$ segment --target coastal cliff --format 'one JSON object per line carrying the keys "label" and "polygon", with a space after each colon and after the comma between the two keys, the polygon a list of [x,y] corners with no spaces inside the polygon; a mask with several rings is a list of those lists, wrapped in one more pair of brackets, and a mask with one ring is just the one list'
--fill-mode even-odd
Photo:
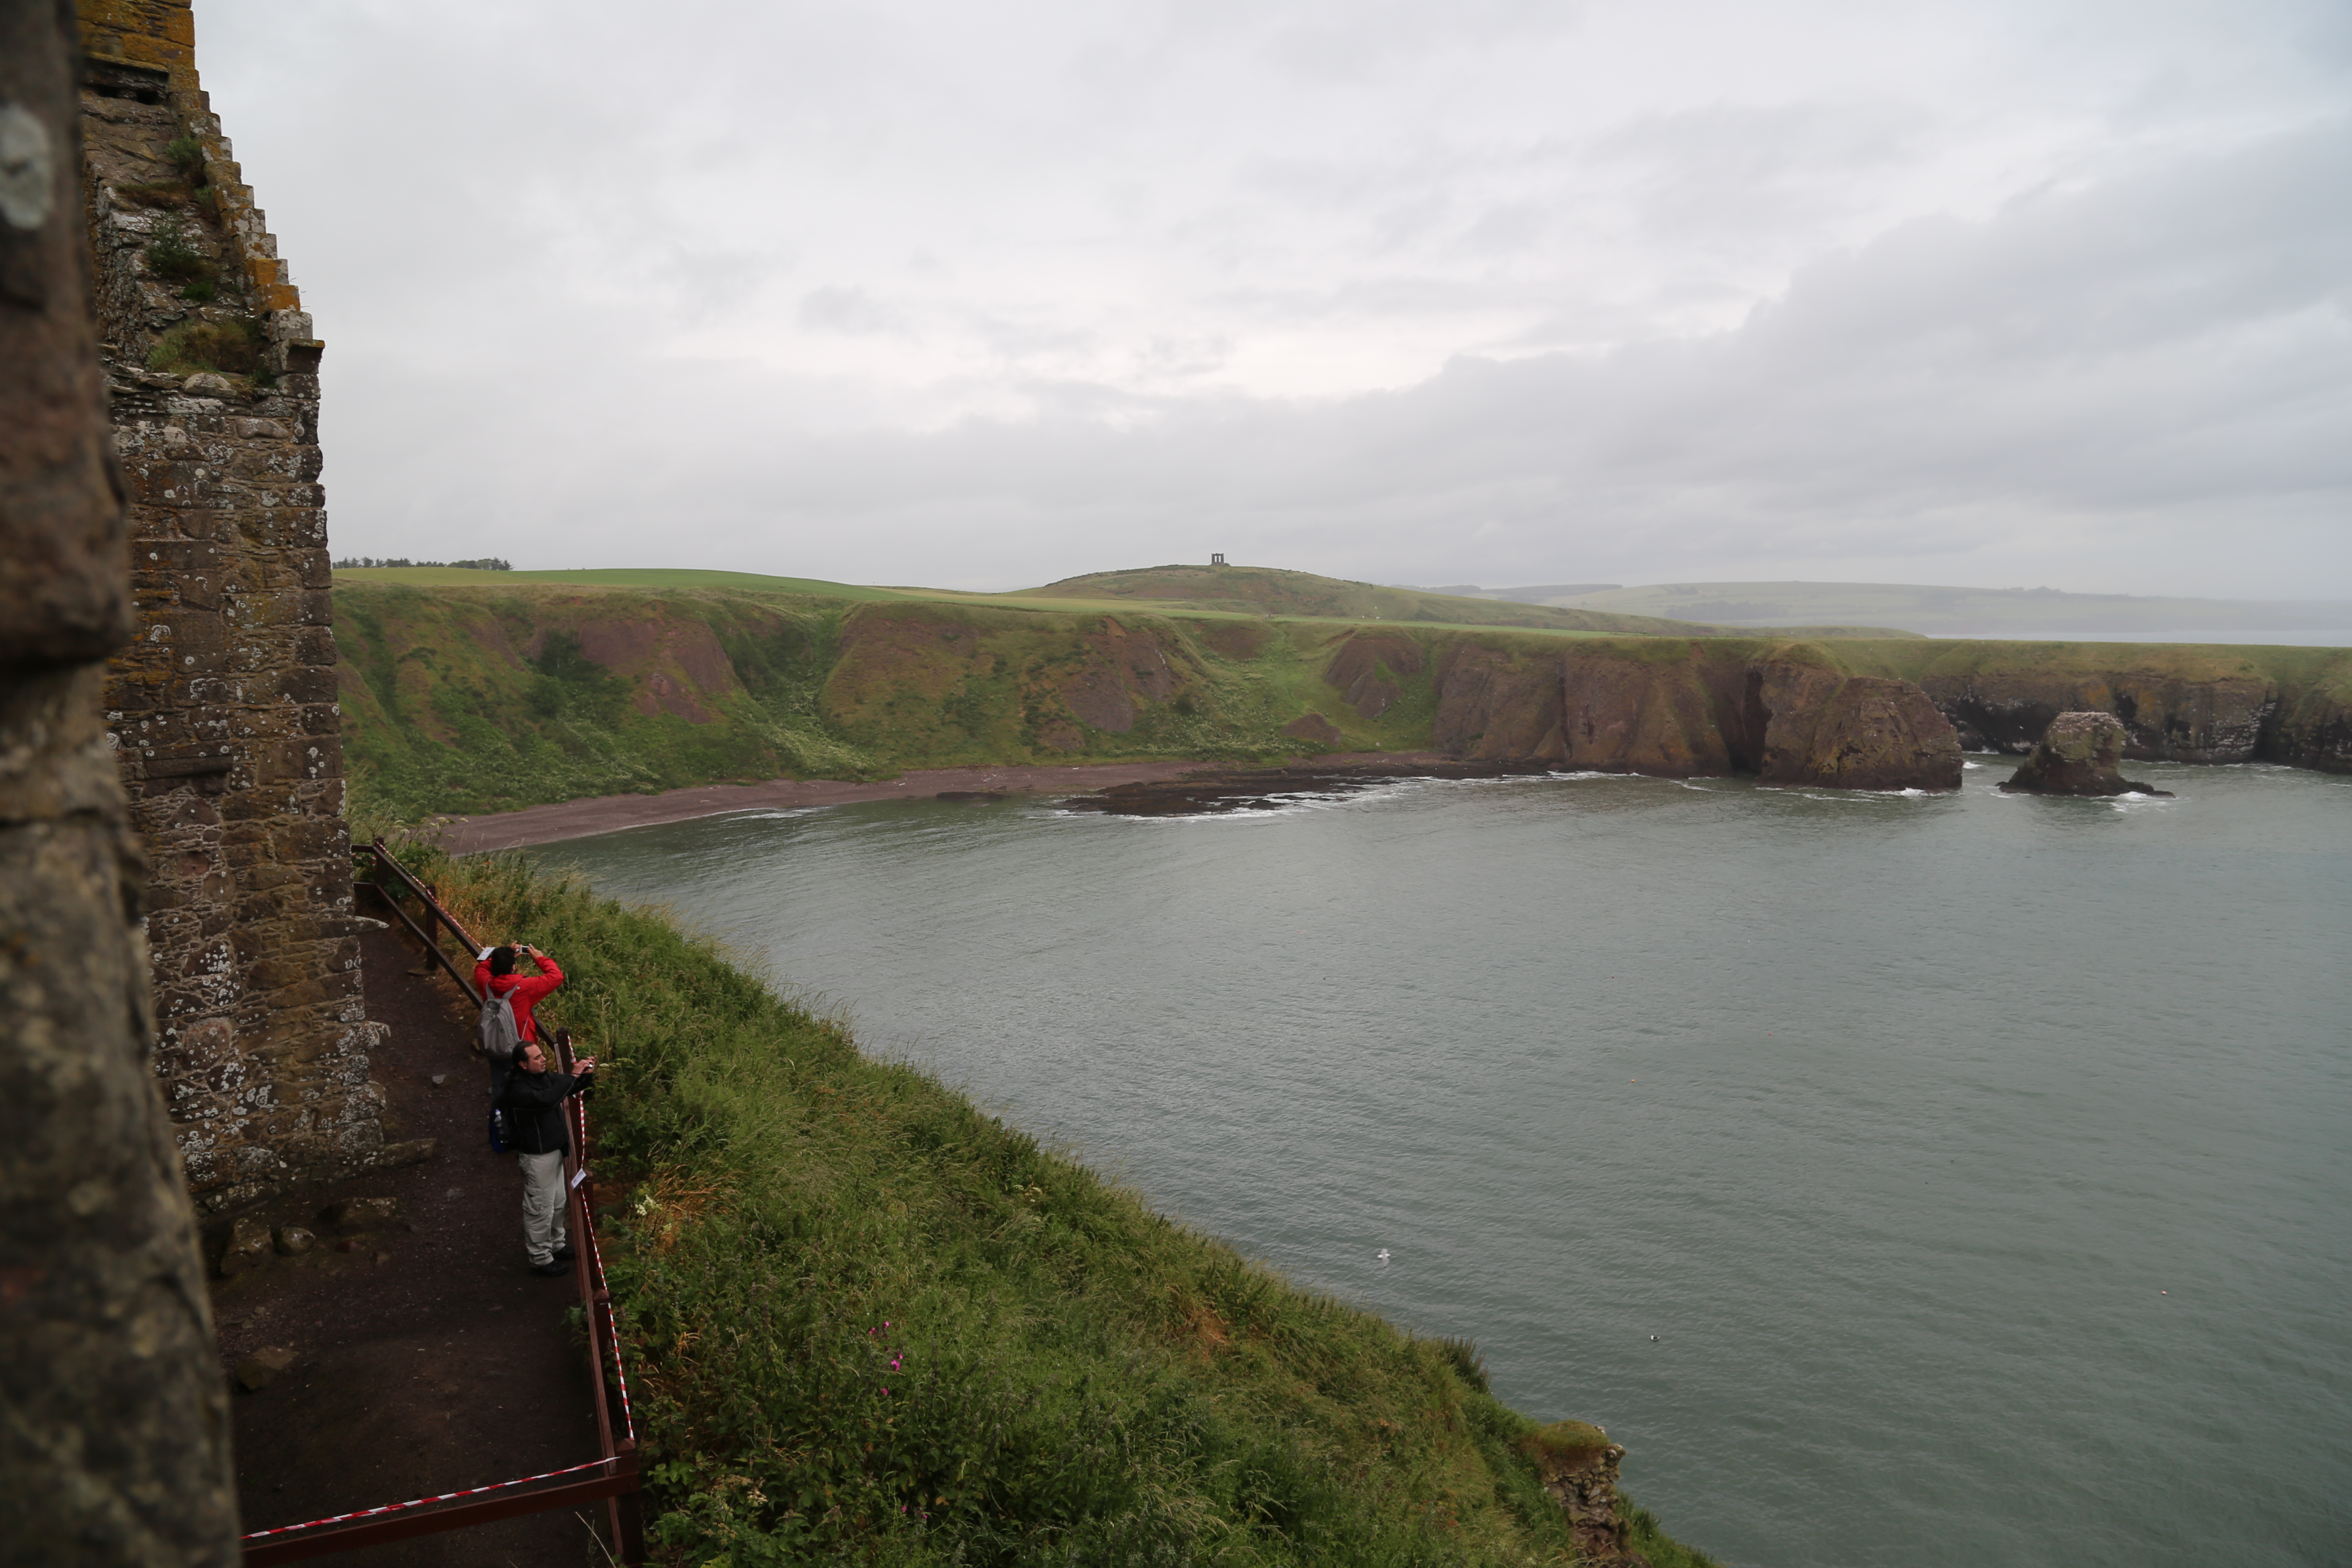
{"label": "coastal cliff", "polygon": [[1684,777],[1751,772],[1774,784],[1870,789],[1958,787],[1962,749],[1953,729],[1921,688],[1902,679],[1846,673],[1816,647],[1710,639],[1647,644],[1580,642],[1548,654],[1465,640],[1448,650],[1438,669],[1435,749],[1484,760],[1540,760],[1569,769]]}
{"label": "coastal cliff", "polygon": [[2352,771],[2352,650],[2285,647],[2087,643],[1860,641],[1837,645],[1841,658],[1917,682],[1953,723],[1967,749],[2021,754],[2030,752],[2061,712],[2105,712],[2122,721],[2125,758],[2210,763],[2268,761],[2332,772]]}
{"label": "coastal cliff", "polygon": [[496,811],[600,795],[784,777],[878,780],[906,769],[1181,759],[1250,765],[1303,753],[1439,751],[1458,758],[1682,777],[1741,773],[1801,787],[1956,788],[1963,749],[2027,752],[2059,712],[2110,712],[2126,727],[2126,757],[2210,763],[2264,761],[2352,772],[2352,649],[1623,636],[1169,611],[1144,604],[1108,610],[799,593],[553,586],[421,587],[338,583],[335,595],[345,745],[364,795],[399,815]]}

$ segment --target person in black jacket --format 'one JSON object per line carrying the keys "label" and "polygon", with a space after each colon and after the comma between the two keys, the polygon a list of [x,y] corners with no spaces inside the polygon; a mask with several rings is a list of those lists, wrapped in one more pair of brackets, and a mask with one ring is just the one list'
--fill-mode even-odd
{"label": "person in black jacket", "polygon": [[573,1253],[565,1232],[563,1157],[570,1144],[563,1100],[588,1089],[596,1066],[593,1058],[577,1058],[574,1074],[551,1071],[543,1047],[534,1040],[521,1045],[498,1103],[504,1114],[506,1141],[516,1152],[524,1180],[523,1211],[526,1248],[533,1273],[561,1276]]}

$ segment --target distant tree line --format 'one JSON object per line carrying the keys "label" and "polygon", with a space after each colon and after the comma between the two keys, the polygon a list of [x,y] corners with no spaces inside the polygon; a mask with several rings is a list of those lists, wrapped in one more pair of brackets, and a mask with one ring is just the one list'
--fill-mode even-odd
{"label": "distant tree line", "polygon": [[405,558],[352,557],[331,561],[334,569],[374,568],[445,567],[489,571],[512,571],[510,562],[499,558],[483,558],[446,562],[435,561],[415,561]]}

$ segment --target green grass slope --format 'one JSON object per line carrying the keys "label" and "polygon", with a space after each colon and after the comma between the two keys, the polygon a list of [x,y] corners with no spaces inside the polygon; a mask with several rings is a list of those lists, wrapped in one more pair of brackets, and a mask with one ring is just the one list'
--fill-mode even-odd
{"label": "green grass slope", "polygon": [[[1545,1492],[1528,1450],[1538,1423],[1496,1401],[1469,1345],[1412,1337],[1374,1316],[1297,1288],[996,1120],[918,1071],[862,1058],[841,1025],[803,1012],[659,919],[541,879],[516,859],[447,860],[407,850],[460,914],[485,934],[524,931],[563,959],[570,983],[541,1012],[594,1044],[608,1070],[594,1104],[610,1266],[646,1451],[659,1562],[710,1568],[823,1562],[883,1564],[1564,1564],[1575,1561],[1561,1511]],[[1655,1568],[1706,1568],[1635,1510],[1633,1543]]]}
{"label": "green grass slope", "polygon": [[837,598],[688,590],[572,589],[503,581],[496,588],[446,588],[340,580],[334,594],[346,763],[356,788],[377,807],[406,819],[437,812],[479,812],[607,794],[656,791],[728,779],[870,776],[880,763],[841,741],[815,712],[848,603]]}

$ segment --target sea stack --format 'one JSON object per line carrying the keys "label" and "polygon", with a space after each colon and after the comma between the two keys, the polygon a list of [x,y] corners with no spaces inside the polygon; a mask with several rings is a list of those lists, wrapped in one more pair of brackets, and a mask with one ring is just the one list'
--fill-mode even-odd
{"label": "sea stack", "polygon": [[2063,712],[2054,719],[2016,774],[1999,787],[2007,792],[2101,797],[2130,794],[2168,797],[2170,793],[2121,776],[2118,769],[2126,735],[2125,725],[2114,715],[2103,712]]}

